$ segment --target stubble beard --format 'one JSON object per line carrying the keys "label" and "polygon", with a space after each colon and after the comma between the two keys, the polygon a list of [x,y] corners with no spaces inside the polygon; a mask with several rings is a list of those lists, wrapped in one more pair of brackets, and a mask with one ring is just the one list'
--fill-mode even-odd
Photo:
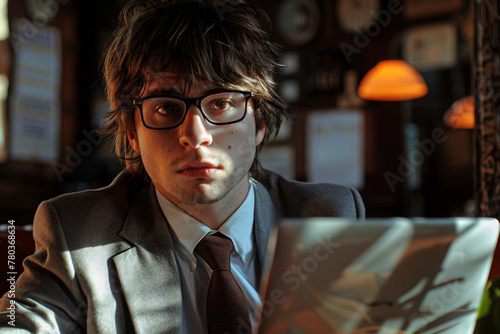
{"label": "stubble beard", "polygon": [[214,182],[209,182],[209,183],[201,181],[200,183],[195,185],[188,191],[181,189],[181,187],[175,190],[175,194],[170,193],[176,200],[185,205],[193,206],[194,205],[207,205],[216,203],[230,198],[227,196],[237,196],[237,194],[233,194],[242,180],[247,176],[249,171],[245,172],[247,173],[242,172],[241,175],[236,175],[228,180],[224,180],[220,183]]}

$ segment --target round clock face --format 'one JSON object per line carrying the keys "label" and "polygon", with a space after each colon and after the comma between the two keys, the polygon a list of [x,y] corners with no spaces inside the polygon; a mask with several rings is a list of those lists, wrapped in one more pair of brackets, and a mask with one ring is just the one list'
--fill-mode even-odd
{"label": "round clock face", "polygon": [[279,7],[279,12],[277,21],[278,29],[281,34],[290,45],[298,46],[306,44],[313,40],[319,30],[320,22],[320,11],[319,6],[315,0],[284,0]]}
{"label": "round clock face", "polygon": [[348,32],[354,32],[358,29],[365,30],[366,24],[377,18],[377,14],[380,9],[380,0],[339,0],[337,3],[337,8],[338,18],[341,28]]}
{"label": "round clock face", "polygon": [[60,1],[52,1],[30,0],[24,0],[24,5],[26,12],[27,16],[32,20],[35,25],[40,27],[51,23],[56,16],[59,10],[59,3],[64,3]]}

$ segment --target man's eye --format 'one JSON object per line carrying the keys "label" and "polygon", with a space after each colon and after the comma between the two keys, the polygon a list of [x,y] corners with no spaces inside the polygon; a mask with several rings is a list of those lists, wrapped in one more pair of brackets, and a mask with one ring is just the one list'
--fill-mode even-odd
{"label": "man's eye", "polygon": [[234,107],[234,105],[233,101],[226,99],[218,99],[220,100],[216,100],[212,101],[209,105],[209,107],[211,110],[220,111],[224,111]]}
{"label": "man's eye", "polygon": [[173,104],[160,104],[162,105],[157,105],[155,108],[155,113],[157,113],[163,115],[170,115],[182,112],[180,106]]}

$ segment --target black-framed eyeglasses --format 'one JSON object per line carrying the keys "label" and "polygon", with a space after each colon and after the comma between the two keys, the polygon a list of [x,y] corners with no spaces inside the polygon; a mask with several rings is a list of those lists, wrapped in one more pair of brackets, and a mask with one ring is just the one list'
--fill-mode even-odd
{"label": "black-framed eyeglasses", "polygon": [[211,93],[197,98],[183,98],[176,96],[159,95],[157,96],[149,96],[133,100],[133,104],[139,107],[143,124],[148,128],[157,130],[172,129],[182,124],[191,105],[195,105],[201,112],[206,120],[213,124],[220,125],[236,123],[242,120],[246,116],[247,104],[253,93],[244,91],[229,90],[215,93]]}

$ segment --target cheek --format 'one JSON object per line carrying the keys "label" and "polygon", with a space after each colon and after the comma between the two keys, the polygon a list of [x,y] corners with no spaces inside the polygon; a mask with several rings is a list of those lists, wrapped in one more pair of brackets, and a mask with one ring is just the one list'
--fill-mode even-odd
{"label": "cheek", "polygon": [[229,141],[225,147],[227,147],[227,152],[234,157],[238,157],[238,159],[246,160],[246,158],[252,159],[255,153],[256,147],[256,143],[255,130],[251,127],[247,127],[243,129],[245,131],[235,131],[230,134],[232,135],[227,137]]}
{"label": "cheek", "polygon": [[158,131],[145,129],[139,129],[137,132],[138,139],[138,143],[143,159],[154,160],[163,156],[164,154],[172,151],[172,147],[167,144],[172,142],[172,138],[167,138],[166,133],[162,133],[162,131]]}

